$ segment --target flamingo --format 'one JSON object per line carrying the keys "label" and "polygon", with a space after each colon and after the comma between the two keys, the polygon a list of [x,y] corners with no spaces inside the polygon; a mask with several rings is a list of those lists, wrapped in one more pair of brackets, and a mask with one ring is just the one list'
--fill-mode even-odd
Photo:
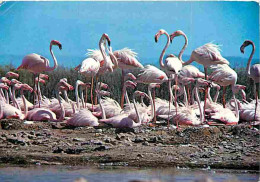
{"label": "flamingo", "polygon": [[[0,93],[3,97],[8,105],[9,103],[9,98],[7,90],[5,90],[5,95],[2,90],[3,89],[0,89]],[[6,85],[10,85],[11,83],[11,81],[5,77],[1,77],[0,82],[0,83],[4,83]]]}
{"label": "flamingo", "polygon": [[227,65],[225,64],[219,65],[213,65],[209,67],[214,71],[209,75],[209,79],[221,86],[223,86],[223,103],[224,109],[226,104],[225,97],[226,87],[230,85],[234,87],[237,81],[237,73]]}
{"label": "flamingo", "polygon": [[117,59],[118,63],[118,67],[122,70],[122,77],[121,88],[122,88],[121,92],[121,96],[120,105],[122,109],[124,104],[124,100],[123,83],[126,81],[127,77],[126,79],[127,74],[126,74],[125,70],[129,70],[139,68],[144,68],[142,64],[137,60],[137,53],[132,50],[128,48],[122,48],[124,49],[114,51],[113,53]]}
{"label": "flamingo", "polygon": [[[254,65],[250,67],[251,62],[255,51],[255,46],[253,41],[249,40],[245,40],[243,44],[241,45],[240,50],[243,54],[244,52],[244,48],[248,46],[248,45],[252,45],[252,51],[249,58],[247,65],[246,71],[249,78],[250,78],[254,81],[254,85],[257,85],[255,84],[260,83],[260,64],[254,64]],[[255,120],[256,118],[256,114],[258,103],[258,97],[259,87],[256,86],[255,91],[255,97],[256,101],[255,104]]]}
{"label": "flamingo", "polygon": [[[201,46],[199,47],[193,51],[191,55],[189,60],[183,63],[183,65],[186,65],[190,64],[194,61],[204,66],[205,79],[208,80],[207,72],[207,68],[212,65],[222,64],[226,64],[229,65],[229,63],[226,59],[222,57],[220,53],[220,49],[218,45],[212,43],[208,43]],[[205,106],[206,106],[207,94],[208,86],[205,91],[205,96],[204,105]],[[205,108],[204,106],[204,112],[205,114]]]}
{"label": "flamingo", "polygon": [[[60,50],[62,49],[62,45],[59,41],[55,40],[52,40],[50,43],[50,52],[54,61],[54,66],[52,67],[51,68],[49,64],[50,64],[48,59],[40,55],[34,53],[30,54],[27,55],[23,58],[22,63],[17,69],[17,70],[24,69],[28,70],[29,72],[33,73],[34,77],[33,79],[34,81],[34,88],[35,86],[35,81],[36,75],[42,72],[47,71],[51,71],[55,70],[58,66],[58,64],[55,56],[52,50],[52,46],[54,45],[58,46]],[[38,101],[39,99],[39,94],[38,96]],[[40,106],[40,101],[39,103],[39,108]],[[39,78],[39,75],[38,76]],[[34,93],[35,95],[35,92]]]}
{"label": "flamingo", "polygon": [[[182,62],[177,57],[172,54],[167,57],[165,61],[165,65],[163,62],[163,58],[166,50],[169,46],[170,42],[170,37],[168,33],[165,30],[161,29],[156,33],[155,38],[155,42],[158,42],[159,37],[163,34],[165,34],[167,37],[167,42],[160,56],[160,58],[159,60],[161,69],[166,72],[167,75],[171,78],[175,75],[175,83],[177,86],[177,75],[180,70],[181,70],[182,66]],[[170,110],[170,105],[172,97],[171,86],[171,79],[170,79],[168,81],[169,100],[169,112]],[[175,103],[176,115],[177,113],[177,101],[176,92],[177,92],[175,89]],[[169,124],[169,117],[168,119],[168,126]]]}
{"label": "flamingo", "polygon": [[[146,95],[148,98],[148,95],[143,92],[137,91],[135,91],[133,95],[133,101],[136,114],[135,115],[130,114],[126,113],[121,114],[108,119],[102,119],[98,121],[101,122],[112,125],[113,127],[120,128],[132,128],[140,126],[142,122],[140,118],[140,115],[138,110],[136,106],[136,102],[135,100],[136,96]],[[137,114],[137,119],[136,121],[135,117]]]}

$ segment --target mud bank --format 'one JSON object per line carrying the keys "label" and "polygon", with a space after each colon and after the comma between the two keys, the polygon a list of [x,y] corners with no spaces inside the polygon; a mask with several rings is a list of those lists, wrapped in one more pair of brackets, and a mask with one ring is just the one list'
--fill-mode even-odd
{"label": "mud bank", "polygon": [[259,136],[259,127],[254,127],[242,124],[234,126],[212,126],[207,128],[189,127],[182,127],[180,131],[162,126],[151,127],[145,126],[133,129],[117,129],[105,126],[94,128],[87,127],[69,128],[52,123],[35,122],[34,124],[24,124],[21,120],[0,120],[0,165],[83,165],[112,166],[159,167],[173,167],[210,168],[246,169],[259,170],[259,155],[260,151]]}

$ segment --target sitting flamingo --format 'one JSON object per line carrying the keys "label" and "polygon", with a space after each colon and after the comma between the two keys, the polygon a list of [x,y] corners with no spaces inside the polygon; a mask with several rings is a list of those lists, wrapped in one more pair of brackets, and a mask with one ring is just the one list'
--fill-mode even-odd
{"label": "sitting flamingo", "polygon": [[135,91],[133,95],[133,99],[135,111],[137,116],[137,120],[135,119],[135,115],[129,114],[124,113],[113,117],[108,119],[102,119],[98,121],[101,122],[112,125],[113,127],[120,128],[132,128],[140,126],[142,122],[140,118],[140,115],[138,110],[136,106],[136,104],[135,97],[137,96],[146,95],[148,98],[148,95],[143,92],[137,91]]}

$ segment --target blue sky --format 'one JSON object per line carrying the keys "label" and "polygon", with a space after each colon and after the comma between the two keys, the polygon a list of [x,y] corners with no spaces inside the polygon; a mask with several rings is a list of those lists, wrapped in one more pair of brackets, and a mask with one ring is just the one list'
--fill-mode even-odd
{"label": "blue sky", "polygon": [[[37,2],[5,2],[0,7],[0,64],[7,64],[11,62],[18,66],[21,62],[24,55],[31,53],[38,53],[50,59],[49,46],[50,40],[55,39],[60,41],[63,45],[62,51],[55,49],[54,51],[59,63],[66,66],[75,66],[83,60],[86,49],[93,48],[98,48],[98,42],[102,33],[106,33],[110,36],[113,50],[120,49],[124,47],[128,47],[133,49],[137,52],[142,63],[157,63],[161,52],[166,42],[166,37],[160,37],[159,43],[155,43],[154,36],[159,29],[164,28],[169,34],[179,29],[183,30],[188,37],[189,41],[188,47],[184,53],[186,60],[194,49],[210,41],[222,45],[222,55],[227,57],[230,56],[248,58],[252,48],[246,49],[246,55],[241,55],[239,48],[245,39],[250,39],[254,41],[256,45],[256,52],[254,58],[259,58],[259,5],[255,2],[146,2],[142,1],[138,2],[42,2]],[[175,39],[165,54],[172,53],[177,54],[184,43],[184,39],[181,37]]]}

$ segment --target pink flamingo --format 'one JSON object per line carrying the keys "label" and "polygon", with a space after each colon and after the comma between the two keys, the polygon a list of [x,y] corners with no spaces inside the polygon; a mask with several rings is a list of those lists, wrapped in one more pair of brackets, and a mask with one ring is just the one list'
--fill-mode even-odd
{"label": "pink flamingo", "polygon": [[132,50],[128,48],[122,48],[124,49],[114,51],[113,53],[117,59],[118,63],[118,67],[122,70],[122,75],[121,88],[122,88],[121,92],[121,96],[120,105],[122,109],[124,104],[124,99],[123,84],[126,80],[127,75],[125,71],[126,70],[130,70],[138,68],[144,68],[142,64],[137,60],[137,53]]}
{"label": "pink flamingo", "polygon": [[237,73],[227,65],[225,64],[221,64],[223,65],[213,65],[209,67],[214,70],[213,71],[209,76],[209,79],[221,86],[223,86],[223,103],[224,109],[226,104],[225,97],[226,87],[230,85],[231,85],[231,87],[235,86],[235,85],[237,81]]}
{"label": "pink flamingo", "polygon": [[108,119],[102,119],[98,121],[101,122],[112,125],[113,127],[120,128],[132,128],[140,126],[142,122],[140,118],[140,115],[138,110],[136,106],[135,96],[140,95],[138,96],[145,95],[148,97],[148,95],[143,92],[137,91],[135,91],[133,95],[133,99],[135,111],[137,116],[137,120],[135,120],[135,115],[127,114],[126,113],[118,115]]}
{"label": "pink flamingo", "polygon": [[[178,58],[172,54],[167,57],[165,61],[165,65],[163,62],[163,58],[166,50],[169,46],[170,42],[170,37],[168,33],[165,30],[161,29],[160,29],[155,36],[155,42],[158,42],[159,37],[163,34],[165,34],[167,37],[167,42],[160,56],[160,58],[159,60],[161,69],[166,72],[167,75],[171,78],[175,75],[175,83],[177,86],[177,75],[179,71],[180,71],[182,67],[182,63],[179,58]],[[170,110],[170,105],[172,97],[171,86],[171,79],[170,79],[168,81],[169,100],[169,112]],[[177,92],[175,89],[175,103],[176,115],[177,113],[177,101],[176,92]],[[169,124],[169,117],[168,119],[168,126]]]}
{"label": "pink flamingo", "polygon": [[[244,48],[248,46],[248,45],[252,45],[252,51],[249,58],[247,65],[246,71],[249,78],[250,78],[254,81],[254,85],[257,85],[255,84],[260,83],[260,64],[254,64],[254,65],[250,67],[251,62],[255,51],[255,46],[253,41],[249,40],[245,40],[243,44],[241,45],[240,50],[243,54],[244,52]],[[255,120],[256,118],[256,114],[258,103],[258,97],[259,87],[256,86],[255,91],[255,100],[256,98],[255,107]]]}
{"label": "pink flamingo", "polygon": [[[53,53],[52,48],[53,44],[54,45],[58,46],[61,51],[62,47],[62,46],[60,42],[56,40],[52,40],[50,43],[50,52],[54,61],[54,66],[50,68],[50,64],[48,59],[40,55],[33,53],[34,54],[29,54],[24,57],[22,61],[22,63],[17,69],[17,70],[24,69],[28,70],[29,72],[33,73],[34,77],[34,81],[36,76],[38,74],[45,71],[51,71],[55,70],[58,66],[58,64],[56,58]],[[39,103],[39,108],[40,106],[40,101]],[[35,82],[34,82],[34,86],[35,86]],[[39,97],[39,95],[37,96]],[[37,99],[39,100],[39,98]]]}
{"label": "pink flamingo", "polygon": [[[198,63],[203,65],[204,67],[205,78],[206,80],[208,79],[207,74],[207,68],[212,65],[223,64],[229,64],[229,63],[226,59],[221,56],[219,46],[211,43],[208,43],[204,45],[200,47],[199,47],[193,51],[191,55],[189,60],[187,62],[183,63],[183,65],[187,65],[193,63],[191,62],[195,61]],[[208,86],[205,91],[205,100],[204,107],[205,105],[206,107],[207,94]],[[204,108],[204,114],[205,112],[205,107]]]}

